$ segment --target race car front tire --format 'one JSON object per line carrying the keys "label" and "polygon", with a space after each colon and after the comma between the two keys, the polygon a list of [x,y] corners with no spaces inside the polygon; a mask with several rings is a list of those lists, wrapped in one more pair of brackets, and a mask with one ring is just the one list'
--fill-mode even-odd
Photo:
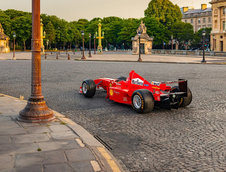
{"label": "race car front tire", "polygon": [[82,92],[84,96],[88,98],[92,98],[95,94],[96,90],[96,85],[94,81],[92,80],[85,80],[84,82],[83,80],[82,87]]}
{"label": "race car front tire", "polygon": [[154,108],[154,99],[152,94],[149,90],[141,89],[142,90],[137,90],[133,93],[132,98],[132,106],[135,111],[142,114],[142,113],[146,113],[151,112]]}

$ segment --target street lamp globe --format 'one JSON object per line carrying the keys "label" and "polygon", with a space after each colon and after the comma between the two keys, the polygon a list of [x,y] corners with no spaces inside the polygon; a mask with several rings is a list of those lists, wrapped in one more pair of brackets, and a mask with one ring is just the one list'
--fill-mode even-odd
{"label": "street lamp globe", "polygon": [[202,36],[205,36],[206,35],[206,31],[204,29],[202,32]]}
{"label": "street lamp globe", "polygon": [[82,36],[84,36],[84,31],[81,31]]}
{"label": "street lamp globe", "polygon": [[91,33],[89,33],[89,38],[91,38]]}
{"label": "street lamp globe", "polygon": [[17,33],[13,32],[13,38],[16,38],[16,34]]}

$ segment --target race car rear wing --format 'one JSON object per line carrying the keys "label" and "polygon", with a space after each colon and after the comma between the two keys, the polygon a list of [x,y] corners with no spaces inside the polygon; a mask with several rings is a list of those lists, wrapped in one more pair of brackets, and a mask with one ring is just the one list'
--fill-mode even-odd
{"label": "race car rear wing", "polygon": [[186,93],[186,97],[187,95],[187,87],[188,89],[187,84],[187,80],[183,79],[178,79],[178,81],[170,81],[160,82],[163,84],[177,84],[178,82],[178,86],[181,93],[182,92]]}

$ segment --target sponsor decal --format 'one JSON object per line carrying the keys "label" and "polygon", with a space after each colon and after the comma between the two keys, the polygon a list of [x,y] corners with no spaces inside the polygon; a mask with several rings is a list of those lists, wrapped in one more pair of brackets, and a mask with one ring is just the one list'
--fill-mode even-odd
{"label": "sponsor decal", "polygon": [[112,83],[111,84],[110,82],[109,87],[112,87]]}
{"label": "sponsor decal", "polygon": [[117,91],[114,91],[115,94],[121,94]]}
{"label": "sponsor decal", "polygon": [[112,89],[111,88],[109,92],[110,96],[113,96],[114,93]]}
{"label": "sponsor decal", "polygon": [[144,86],[148,87],[150,85],[148,84],[144,84]]}
{"label": "sponsor decal", "polygon": [[127,101],[127,97],[123,97],[123,101],[127,102],[125,101]]}
{"label": "sponsor decal", "polygon": [[131,83],[137,85],[143,86],[144,81],[138,78],[134,78],[134,80],[133,78]]}
{"label": "sponsor decal", "polygon": [[157,86],[158,86],[162,83],[156,81],[152,81],[151,84]]}

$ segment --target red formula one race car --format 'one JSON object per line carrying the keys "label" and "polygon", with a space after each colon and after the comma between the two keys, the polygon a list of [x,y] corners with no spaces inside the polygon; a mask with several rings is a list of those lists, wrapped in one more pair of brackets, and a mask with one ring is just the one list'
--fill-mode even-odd
{"label": "red formula one race car", "polygon": [[[155,81],[149,82],[139,75],[133,71],[131,71],[128,78],[123,77],[117,78],[119,79],[102,78],[94,80],[87,80],[83,81],[81,88],[80,86],[80,91],[85,97],[90,98],[95,95],[96,89],[103,88],[107,93],[107,98],[116,102],[126,104],[132,105],[133,109],[139,113],[147,113],[152,111],[155,106],[164,107],[168,109],[188,106],[192,100],[192,94],[190,90],[187,86],[187,80],[180,79],[177,81],[157,82]],[[175,86],[168,86],[172,84],[178,84]]]}

